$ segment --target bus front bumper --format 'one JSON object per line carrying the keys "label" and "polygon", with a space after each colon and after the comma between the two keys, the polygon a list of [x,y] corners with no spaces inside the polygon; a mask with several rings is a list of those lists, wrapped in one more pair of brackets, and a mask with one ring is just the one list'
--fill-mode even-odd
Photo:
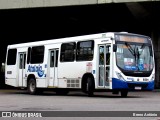
{"label": "bus front bumper", "polygon": [[129,82],[120,80],[116,78],[112,78],[112,89],[123,89],[136,90],[136,88],[140,88],[140,90],[149,90],[149,91],[154,89],[154,81],[144,82]]}

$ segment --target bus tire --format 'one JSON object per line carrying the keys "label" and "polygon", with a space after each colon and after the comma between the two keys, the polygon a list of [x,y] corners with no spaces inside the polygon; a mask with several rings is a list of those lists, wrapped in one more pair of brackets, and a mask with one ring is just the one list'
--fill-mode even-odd
{"label": "bus tire", "polygon": [[35,79],[31,78],[28,82],[28,92],[33,95],[36,94],[37,94],[36,81]]}
{"label": "bus tire", "polygon": [[122,98],[127,97],[128,93],[128,90],[121,90],[121,97],[124,97]]}
{"label": "bus tire", "polygon": [[94,86],[94,80],[90,77],[88,77],[87,80],[87,86],[86,86],[87,88],[87,92],[89,97],[90,97],[94,96],[94,92],[95,86],[94,88],[95,84]]}

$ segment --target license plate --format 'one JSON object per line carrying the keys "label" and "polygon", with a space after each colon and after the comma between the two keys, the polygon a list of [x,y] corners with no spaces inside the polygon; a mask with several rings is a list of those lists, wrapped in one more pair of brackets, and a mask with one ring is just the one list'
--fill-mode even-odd
{"label": "license plate", "polygon": [[143,88],[139,87],[135,87],[135,90],[141,90]]}

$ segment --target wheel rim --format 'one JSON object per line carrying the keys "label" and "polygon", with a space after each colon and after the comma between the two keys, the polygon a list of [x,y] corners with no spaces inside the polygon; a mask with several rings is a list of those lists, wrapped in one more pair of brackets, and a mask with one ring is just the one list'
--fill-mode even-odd
{"label": "wheel rim", "polygon": [[88,81],[86,84],[86,90],[88,93]]}
{"label": "wheel rim", "polygon": [[91,80],[90,76],[87,80],[86,89],[87,93],[89,90],[89,81]]}
{"label": "wheel rim", "polygon": [[36,83],[32,82],[30,84],[30,91],[33,92],[35,91],[35,84]]}

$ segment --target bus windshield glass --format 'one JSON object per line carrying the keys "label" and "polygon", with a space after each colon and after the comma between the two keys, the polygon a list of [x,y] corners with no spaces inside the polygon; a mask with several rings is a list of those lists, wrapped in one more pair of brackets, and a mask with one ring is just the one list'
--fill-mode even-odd
{"label": "bus windshield glass", "polygon": [[[130,38],[127,36],[125,40],[121,39],[122,38],[125,38],[125,36],[121,37],[119,37],[120,39],[117,42],[117,47],[116,56],[117,66],[123,71],[127,72],[131,71],[136,72],[148,72],[152,70],[153,68],[153,56],[151,43],[147,43],[148,40],[145,37],[144,41],[143,38],[139,38],[136,36],[135,42],[134,39],[134,37]],[[128,40],[133,40],[133,41],[126,41]]]}
{"label": "bus windshield glass", "polygon": [[124,70],[135,71],[151,71],[153,68],[153,59],[152,50],[151,46],[143,44],[135,44],[137,43],[133,44],[126,43],[124,44],[117,44],[117,50],[116,54],[117,66]]}

